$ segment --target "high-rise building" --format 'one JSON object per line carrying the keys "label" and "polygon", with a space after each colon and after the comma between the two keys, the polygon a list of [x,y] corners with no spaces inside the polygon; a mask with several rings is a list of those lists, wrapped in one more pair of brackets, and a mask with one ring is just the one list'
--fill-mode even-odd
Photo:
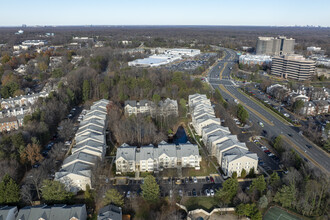
{"label": "high-rise building", "polygon": [[287,38],[283,36],[280,36],[275,38],[273,37],[258,37],[257,43],[256,54],[259,55],[273,55],[277,56],[281,55],[292,54],[294,53],[294,49],[295,39],[290,38],[290,39]]}
{"label": "high-rise building", "polygon": [[272,61],[271,74],[277,76],[288,79],[301,80],[308,80],[314,75],[315,71],[315,61],[305,59],[303,56],[299,55],[287,55],[283,56],[273,57]]}

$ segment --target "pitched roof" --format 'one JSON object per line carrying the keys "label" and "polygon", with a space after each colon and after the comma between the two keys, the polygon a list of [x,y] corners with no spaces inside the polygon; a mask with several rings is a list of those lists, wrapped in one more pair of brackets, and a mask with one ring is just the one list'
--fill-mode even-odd
{"label": "pitched roof", "polygon": [[111,219],[112,220],[122,220],[122,211],[121,207],[118,207],[113,205],[109,205],[100,209],[98,213],[97,220],[107,220]]}

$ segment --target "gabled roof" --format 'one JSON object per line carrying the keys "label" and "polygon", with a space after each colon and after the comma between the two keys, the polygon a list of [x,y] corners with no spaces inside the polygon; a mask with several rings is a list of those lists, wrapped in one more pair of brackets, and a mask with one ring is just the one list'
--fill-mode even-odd
{"label": "gabled roof", "polygon": [[100,134],[89,131],[90,132],[85,132],[84,135],[80,135],[75,137],[76,143],[77,145],[82,144],[86,141],[91,140],[104,144],[105,144],[105,136],[102,134]]}
{"label": "gabled roof", "polygon": [[84,220],[85,217],[86,219],[86,207],[83,203],[79,205],[74,205],[70,206],[66,205],[58,205],[50,206],[44,205],[32,206],[28,206],[20,209],[17,217],[15,218],[18,220],[37,220],[41,218],[45,219],[46,220],[68,220],[74,217],[80,220]]}
{"label": "gabled roof", "polygon": [[97,220],[107,220],[111,219],[112,220],[122,220],[122,211],[121,207],[118,207],[113,205],[109,205],[100,209],[98,213]]}
{"label": "gabled roof", "polygon": [[135,161],[136,157],[136,146],[128,146],[127,144],[123,144],[123,145],[117,148],[116,159],[116,160],[120,158],[121,157],[125,159],[126,160],[131,160]]}
{"label": "gabled roof", "polygon": [[85,163],[94,164],[97,160],[98,157],[97,156],[82,152],[78,152],[71,155],[64,160],[63,163],[62,167],[64,168],[64,167],[76,162],[81,161]]}
{"label": "gabled roof", "polygon": [[176,146],[175,144],[171,144],[165,143],[166,144],[162,144],[158,145],[158,157],[162,155],[162,154],[166,154],[169,157],[177,157],[177,153]]}
{"label": "gabled roof", "polygon": [[157,151],[153,145],[150,145],[146,146],[141,146],[139,150],[137,150],[136,155],[136,160],[137,162],[141,160],[145,160],[152,159],[156,158],[158,156]]}
{"label": "gabled roof", "polygon": [[223,153],[223,157],[225,157],[229,163],[230,162],[231,162],[245,156],[253,159],[258,160],[258,157],[256,153],[248,152],[250,151],[237,147],[235,147],[228,150]]}
{"label": "gabled roof", "polygon": [[94,124],[90,124],[88,125],[87,125],[81,128],[79,128],[76,134],[76,136],[78,136],[89,131],[94,133],[103,134],[104,134],[104,128],[98,126],[92,125]]}
{"label": "gabled roof", "polygon": [[199,154],[199,150],[197,145],[193,144],[189,144],[185,143],[187,144],[180,144],[178,148],[177,149],[177,154],[178,158],[184,157],[195,156],[200,156]]}

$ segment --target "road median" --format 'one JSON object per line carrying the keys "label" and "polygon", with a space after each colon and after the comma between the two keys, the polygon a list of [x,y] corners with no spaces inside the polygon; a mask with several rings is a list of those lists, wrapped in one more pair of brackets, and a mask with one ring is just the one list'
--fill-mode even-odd
{"label": "road median", "polygon": [[286,125],[292,126],[292,124],[291,124],[283,118],[270,109],[268,108],[259,101],[255,99],[255,98],[248,95],[240,89],[237,90],[241,93],[241,94],[245,96],[252,101],[261,107],[266,111],[271,114],[279,120]]}
{"label": "road median", "polygon": [[219,88],[235,99],[237,99],[240,103],[241,104],[246,108],[252,112],[261,119],[265,122],[271,126],[274,126],[274,124],[264,116],[252,108],[247,105],[241,101],[231,93],[224,87],[225,86],[221,84],[220,86],[219,84]]}

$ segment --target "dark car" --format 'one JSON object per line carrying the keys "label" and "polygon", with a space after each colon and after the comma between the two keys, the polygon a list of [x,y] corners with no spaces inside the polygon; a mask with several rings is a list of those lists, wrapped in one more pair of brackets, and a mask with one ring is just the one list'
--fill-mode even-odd
{"label": "dark car", "polygon": [[292,134],[289,133],[288,136],[292,137]]}
{"label": "dark car", "polygon": [[194,197],[198,196],[197,195],[196,189],[193,189],[192,192],[192,196]]}
{"label": "dark car", "polygon": [[171,177],[168,178],[168,183],[171,183]]}
{"label": "dark car", "polygon": [[214,179],[211,175],[210,180],[213,184],[214,183]]}
{"label": "dark car", "polygon": [[189,182],[192,183],[193,183],[193,181],[192,177],[189,177]]}
{"label": "dark car", "polygon": [[210,180],[208,176],[206,176],[206,182],[209,182]]}
{"label": "dark car", "polygon": [[307,148],[311,149],[313,147],[310,145],[306,145]]}

